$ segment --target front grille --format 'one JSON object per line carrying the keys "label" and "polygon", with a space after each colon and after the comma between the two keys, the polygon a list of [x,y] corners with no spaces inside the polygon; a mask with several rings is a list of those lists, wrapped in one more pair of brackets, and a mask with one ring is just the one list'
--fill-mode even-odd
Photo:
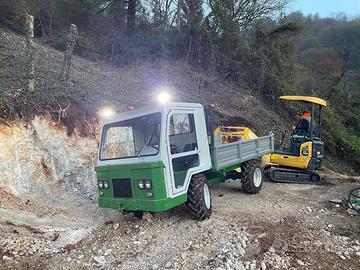
{"label": "front grille", "polygon": [[130,179],[114,179],[112,180],[113,192],[113,196],[116,197],[125,197],[127,198],[132,197],[132,192],[131,183]]}

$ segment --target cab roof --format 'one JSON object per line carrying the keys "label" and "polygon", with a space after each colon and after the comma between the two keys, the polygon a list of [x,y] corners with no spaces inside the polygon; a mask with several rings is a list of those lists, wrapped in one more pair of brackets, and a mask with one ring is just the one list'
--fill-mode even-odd
{"label": "cab roof", "polygon": [[288,101],[303,102],[307,103],[316,104],[325,107],[327,106],[327,102],[324,100],[320,98],[308,96],[281,96],[280,99]]}
{"label": "cab roof", "polygon": [[110,124],[121,121],[150,114],[158,112],[162,112],[171,109],[169,108],[181,109],[188,108],[192,109],[197,108],[203,108],[202,104],[196,103],[174,102],[168,102],[170,103],[162,104],[158,104],[151,106],[147,106],[136,108],[133,110],[131,110],[124,112],[119,113],[108,119],[104,119],[103,124],[105,125]]}

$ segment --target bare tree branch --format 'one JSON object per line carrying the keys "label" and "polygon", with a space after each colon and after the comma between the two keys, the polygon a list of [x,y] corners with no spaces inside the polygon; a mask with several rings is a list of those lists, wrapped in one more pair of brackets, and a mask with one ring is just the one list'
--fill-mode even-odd
{"label": "bare tree branch", "polygon": [[255,21],[268,16],[272,16],[276,13],[283,10],[286,6],[288,4],[288,0],[208,0],[208,4],[210,8],[211,12],[212,21],[219,30],[224,30],[224,28],[228,27],[232,24],[238,28],[245,27]]}
{"label": "bare tree branch", "polygon": [[147,0],[147,4],[148,4],[151,10],[152,16],[152,22],[157,29],[159,30],[166,29],[173,26],[176,20],[177,14],[177,7],[178,5],[177,0]]}

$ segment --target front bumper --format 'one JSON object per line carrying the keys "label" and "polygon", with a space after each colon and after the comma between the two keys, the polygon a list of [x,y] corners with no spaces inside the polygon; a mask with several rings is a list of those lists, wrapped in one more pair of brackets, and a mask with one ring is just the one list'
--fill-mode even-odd
{"label": "front bumper", "polygon": [[187,201],[187,195],[185,194],[179,196],[175,198],[170,198],[155,200],[132,199],[114,198],[99,198],[98,202],[100,207],[105,208],[109,208],[114,209],[120,211],[135,211],[158,212],[162,212],[184,203]]}

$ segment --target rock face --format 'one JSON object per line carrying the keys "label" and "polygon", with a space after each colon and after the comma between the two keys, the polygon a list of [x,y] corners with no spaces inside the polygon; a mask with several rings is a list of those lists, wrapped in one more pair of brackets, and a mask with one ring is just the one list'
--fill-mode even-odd
{"label": "rock face", "polygon": [[76,133],[69,137],[65,129],[59,127],[53,122],[45,117],[41,118],[37,117],[29,123],[16,123],[9,125],[0,125],[0,187],[16,196],[35,196],[37,197],[56,200],[56,195],[61,189],[86,198],[97,199],[94,167],[98,145],[96,138],[80,137]]}

